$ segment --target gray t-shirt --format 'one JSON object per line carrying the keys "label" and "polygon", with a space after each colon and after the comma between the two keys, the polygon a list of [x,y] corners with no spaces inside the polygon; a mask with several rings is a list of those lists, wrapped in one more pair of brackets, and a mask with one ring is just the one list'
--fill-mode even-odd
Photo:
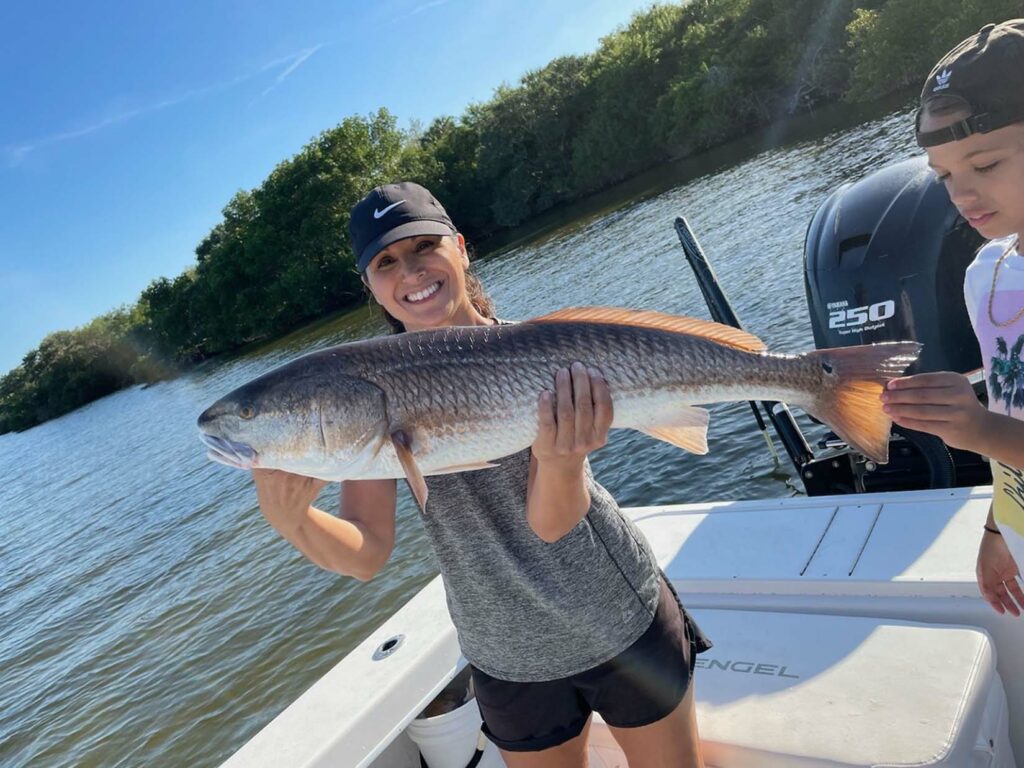
{"label": "gray t-shirt", "polygon": [[588,462],[585,475],[592,502],[587,515],[558,542],[546,543],[533,532],[526,519],[526,494],[531,452],[530,448],[500,461],[498,468],[426,477],[429,494],[424,524],[438,558],[447,593],[448,606],[465,656],[473,665],[494,678],[518,682],[554,680],[585,671],[616,656],[637,640],[652,623],[659,596],[659,571],[647,541],[631,521],[624,517],[610,494],[594,480]]}

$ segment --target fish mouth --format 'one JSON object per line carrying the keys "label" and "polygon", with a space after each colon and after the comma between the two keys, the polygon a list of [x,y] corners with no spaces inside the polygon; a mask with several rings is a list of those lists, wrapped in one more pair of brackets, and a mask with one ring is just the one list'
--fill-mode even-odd
{"label": "fish mouth", "polygon": [[247,444],[237,442],[224,438],[201,432],[200,439],[208,448],[207,457],[211,460],[232,467],[245,470],[254,468],[258,466],[257,460],[258,456],[257,452]]}

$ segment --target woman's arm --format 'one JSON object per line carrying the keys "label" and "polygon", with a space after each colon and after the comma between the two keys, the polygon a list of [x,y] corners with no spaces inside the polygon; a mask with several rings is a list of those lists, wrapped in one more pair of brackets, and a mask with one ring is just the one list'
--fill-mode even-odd
{"label": "woman's arm", "polygon": [[277,470],[255,469],[253,475],[261,511],[272,527],[315,564],[323,568],[366,581],[373,577],[387,562],[394,545],[395,522],[396,481],[389,480],[346,481],[342,483],[340,518],[310,506],[326,482]]}
{"label": "woman's arm", "polygon": [[1016,468],[1024,468],[1024,421],[987,410],[978,400],[967,378],[958,373],[941,372],[923,374],[891,380],[882,395],[885,410],[894,422],[902,426],[936,435],[951,447],[973,451]]}
{"label": "woman's arm", "polygon": [[539,399],[539,432],[533,445],[527,492],[527,520],[534,532],[546,542],[553,543],[572,530],[588,512],[591,502],[585,479],[584,464],[588,454],[606,443],[609,429],[613,419],[613,407],[607,383],[596,371],[589,371],[580,363],[574,363],[571,370],[562,369],[556,374],[555,392],[542,392]]}

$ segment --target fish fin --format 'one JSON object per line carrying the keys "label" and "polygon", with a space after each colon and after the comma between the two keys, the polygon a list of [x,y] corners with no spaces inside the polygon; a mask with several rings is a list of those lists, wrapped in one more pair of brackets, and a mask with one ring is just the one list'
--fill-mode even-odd
{"label": "fish fin", "polygon": [[755,353],[766,351],[767,347],[761,339],[743,330],[706,320],[651,311],[606,307],[576,307],[564,309],[529,320],[528,323],[569,322],[585,322],[603,324],[625,325],[662,330],[677,333],[703,337],[724,345]]}
{"label": "fish fin", "polygon": [[707,426],[709,422],[709,413],[706,409],[689,406],[676,406],[671,412],[670,421],[655,417],[658,423],[636,428],[654,438],[671,444],[689,452],[701,455],[708,453],[707,436]]}
{"label": "fish fin", "polygon": [[478,462],[456,465],[452,465],[433,470],[429,473],[431,476],[438,475],[480,470],[492,468],[496,468],[500,465],[489,462]]}
{"label": "fish fin", "polygon": [[889,380],[901,376],[917,358],[922,345],[916,342],[888,342],[844,348],[825,349],[807,353],[803,357],[817,361],[830,376],[836,377],[832,386],[811,403],[799,404],[813,416],[828,425],[849,445],[873,460],[883,464],[888,462],[888,445],[892,421],[884,411],[880,396]]}
{"label": "fish fin", "polygon": [[390,435],[391,440],[400,463],[405,473],[408,484],[422,511],[425,515],[428,491],[424,478],[414,458],[407,433],[401,430],[397,430]]}

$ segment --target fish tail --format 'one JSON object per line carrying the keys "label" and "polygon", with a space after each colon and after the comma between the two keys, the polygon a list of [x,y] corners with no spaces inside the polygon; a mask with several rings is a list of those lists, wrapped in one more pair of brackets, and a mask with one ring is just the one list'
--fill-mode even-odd
{"label": "fish tail", "polygon": [[828,425],[849,445],[879,463],[887,463],[891,420],[883,410],[880,396],[889,380],[902,375],[911,364],[917,360],[922,345],[916,342],[888,342],[877,344],[819,350],[807,353],[803,357],[815,362],[827,375],[832,384],[810,402],[801,405],[813,416]]}

